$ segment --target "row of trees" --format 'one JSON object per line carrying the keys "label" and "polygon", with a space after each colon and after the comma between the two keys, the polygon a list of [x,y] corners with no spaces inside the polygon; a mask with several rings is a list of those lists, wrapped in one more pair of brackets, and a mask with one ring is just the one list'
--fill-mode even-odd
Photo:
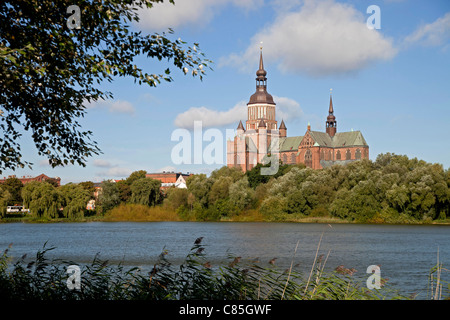
{"label": "row of trees", "polygon": [[[101,190],[98,195],[95,194],[96,190],[93,182],[89,181],[78,183],[69,183],[63,186],[59,186],[51,181],[45,181],[41,182],[35,181],[23,185],[19,179],[15,178],[8,178],[4,183],[0,185],[0,208],[1,216],[6,216],[6,207],[10,205],[22,204],[25,208],[29,209],[33,217],[50,219],[59,218],[79,219],[84,217],[86,214],[103,213],[117,206],[122,203],[128,203],[148,205],[156,205],[162,201],[162,195],[160,191],[161,181],[144,177],[147,171],[141,170],[132,173],[127,179],[116,182],[112,182],[108,180],[101,183]],[[96,211],[87,210],[88,201],[96,199]]]}
{"label": "row of trees", "polygon": [[393,222],[430,221],[450,217],[450,169],[444,170],[441,164],[433,164],[399,155],[387,153],[379,155],[375,161],[365,160],[357,161],[343,166],[337,165],[321,170],[313,170],[302,165],[282,165],[275,176],[260,176],[261,164],[244,174],[239,168],[223,167],[212,172],[209,177],[204,174],[193,175],[187,179],[187,189],[171,188],[165,193],[161,193],[161,181],[145,177],[146,171],[142,170],[133,172],[128,178],[117,182],[103,181],[98,198],[94,194],[95,190],[93,182],[71,183],[58,187],[48,182],[32,182],[22,186],[12,179],[0,186],[0,205],[4,214],[6,205],[19,200],[28,208],[34,216],[50,218],[63,217],[74,219],[83,217],[86,213],[86,205],[89,200],[96,198],[96,213],[104,213],[120,205],[129,203],[151,206],[161,206],[168,210],[174,210],[183,220],[218,220],[240,215],[251,210],[261,213],[267,220],[283,220],[296,218],[325,216],[360,222]]}
{"label": "row of trees", "polygon": [[450,217],[450,172],[438,164],[432,164],[416,159],[410,159],[406,156],[387,153],[379,155],[375,161],[366,160],[354,162],[344,166],[337,165],[321,170],[313,170],[302,165],[281,165],[276,176],[263,176],[259,175],[261,164],[244,174],[240,169],[224,167],[215,171],[208,178],[205,174],[194,175],[187,180],[187,189],[171,189],[164,203],[173,208],[185,219],[214,220],[238,214],[250,209],[257,210],[270,220],[282,220],[295,217],[326,216],[361,222],[389,222],[428,221]]}

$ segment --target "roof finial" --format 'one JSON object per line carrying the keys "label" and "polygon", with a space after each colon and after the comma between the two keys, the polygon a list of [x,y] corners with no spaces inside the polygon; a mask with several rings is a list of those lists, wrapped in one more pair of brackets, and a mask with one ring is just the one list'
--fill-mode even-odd
{"label": "roof finial", "polygon": [[262,52],[263,46],[263,41],[261,41],[260,44],[260,49]]}
{"label": "roof finial", "polygon": [[330,115],[334,113],[332,99],[332,88],[330,88],[330,100],[329,109],[329,113]]}

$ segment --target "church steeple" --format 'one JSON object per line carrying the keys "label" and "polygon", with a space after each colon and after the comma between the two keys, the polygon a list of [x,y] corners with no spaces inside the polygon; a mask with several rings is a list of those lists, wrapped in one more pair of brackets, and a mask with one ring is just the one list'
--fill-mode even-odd
{"label": "church steeple", "polygon": [[246,122],[246,131],[251,130],[258,130],[262,118],[263,119],[267,130],[277,130],[278,128],[276,117],[275,103],[272,96],[267,91],[267,73],[264,67],[262,48],[262,46],[260,47],[259,64],[256,74],[256,92],[252,94],[247,105],[248,119]]}
{"label": "church steeple", "polygon": [[262,46],[260,49],[260,53],[259,68],[256,73],[256,91],[250,98],[249,104],[253,104],[257,103],[262,104],[270,104],[275,105],[273,98],[267,91],[267,73],[264,68],[262,50]]}
{"label": "church steeple", "polygon": [[332,99],[332,95],[331,93],[332,89],[330,89],[330,98],[329,111],[329,115],[327,116],[326,127],[326,132],[330,135],[328,136],[332,137],[336,134],[337,128],[337,123],[335,115],[334,117],[334,112]]}

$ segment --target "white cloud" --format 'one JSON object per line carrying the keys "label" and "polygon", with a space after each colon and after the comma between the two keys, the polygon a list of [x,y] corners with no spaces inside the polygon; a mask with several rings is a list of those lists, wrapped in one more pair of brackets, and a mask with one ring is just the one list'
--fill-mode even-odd
{"label": "white cloud", "polygon": [[450,11],[443,16],[439,18],[432,23],[420,26],[417,30],[410,35],[406,37],[404,41],[405,45],[417,43],[427,46],[436,46],[444,44],[450,39]]}
{"label": "white cloud", "polygon": [[303,111],[300,106],[299,103],[292,99],[284,97],[280,97],[274,96],[274,100],[277,105],[276,108],[276,116],[278,121],[281,122],[281,120],[288,121],[292,121],[303,117]]}
{"label": "white cloud", "polygon": [[121,100],[100,100],[95,102],[89,103],[85,107],[89,109],[96,108],[102,108],[106,109],[110,112],[113,113],[117,113],[134,114],[135,110],[135,109],[131,103],[127,101]]}
{"label": "white cloud", "polygon": [[376,29],[369,29],[366,24],[367,16],[347,4],[337,3],[332,0],[323,0],[319,1],[305,0],[303,6],[295,11],[281,11],[273,23],[253,36],[246,51],[240,54],[233,54],[220,60],[218,65],[228,65],[239,66],[244,70],[255,65],[261,40],[264,47],[263,52],[265,61],[277,62],[281,71],[299,73],[306,73],[317,76],[346,73],[359,70],[376,61],[392,59],[397,54],[397,49],[393,47],[391,40],[386,38]]}
{"label": "white cloud", "polygon": [[247,109],[246,102],[241,101],[232,108],[226,111],[220,111],[214,110],[204,107],[193,107],[182,113],[177,116],[174,121],[175,126],[182,128],[191,129],[194,127],[194,121],[202,121],[202,128],[211,127],[220,127],[231,124],[237,123],[241,120],[247,118]]}
{"label": "white cloud", "polygon": [[174,5],[167,1],[160,3],[154,3],[152,9],[139,9],[140,22],[138,24],[139,28],[146,30],[165,30],[169,28],[176,28],[188,25],[204,25],[210,22],[214,15],[225,5],[230,4],[248,10],[252,9],[258,4],[263,2],[263,0],[176,0]]}
{"label": "white cloud", "polygon": [[127,177],[134,171],[128,168],[116,167],[112,167],[114,168],[111,168],[106,171],[97,173],[97,175],[101,176],[102,177],[114,178],[117,177]]}
{"label": "white cloud", "polygon": [[[244,122],[247,118],[247,105],[245,101],[241,101],[232,108],[225,111],[219,111],[203,107],[193,107],[177,116],[174,122],[175,126],[187,129],[193,129],[194,125],[194,121],[202,121],[202,128],[211,127],[220,127],[228,125],[233,125],[233,128],[237,126],[240,120]],[[292,120],[300,118],[303,116],[303,112],[298,102],[286,97],[280,97],[274,96],[274,100],[277,105],[276,107],[277,119],[282,120]]]}
{"label": "white cloud", "polygon": [[111,167],[111,163],[109,161],[100,159],[96,159],[93,161],[93,165],[97,167],[104,167],[106,168]]}

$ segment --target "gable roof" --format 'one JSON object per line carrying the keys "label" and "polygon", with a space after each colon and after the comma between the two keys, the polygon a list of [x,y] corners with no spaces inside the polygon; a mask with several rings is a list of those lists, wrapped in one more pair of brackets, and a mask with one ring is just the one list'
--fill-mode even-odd
{"label": "gable roof", "polygon": [[293,137],[287,137],[279,138],[279,150],[280,152],[293,151],[297,150],[303,138],[303,136],[295,136]]}
{"label": "gable roof", "polygon": [[339,147],[356,146],[368,146],[368,145],[360,131],[340,132],[336,133],[334,137],[331,137],[325,132],[309,131],[312,138],[319,146],[326,147],[331,147],[335,148]]}

